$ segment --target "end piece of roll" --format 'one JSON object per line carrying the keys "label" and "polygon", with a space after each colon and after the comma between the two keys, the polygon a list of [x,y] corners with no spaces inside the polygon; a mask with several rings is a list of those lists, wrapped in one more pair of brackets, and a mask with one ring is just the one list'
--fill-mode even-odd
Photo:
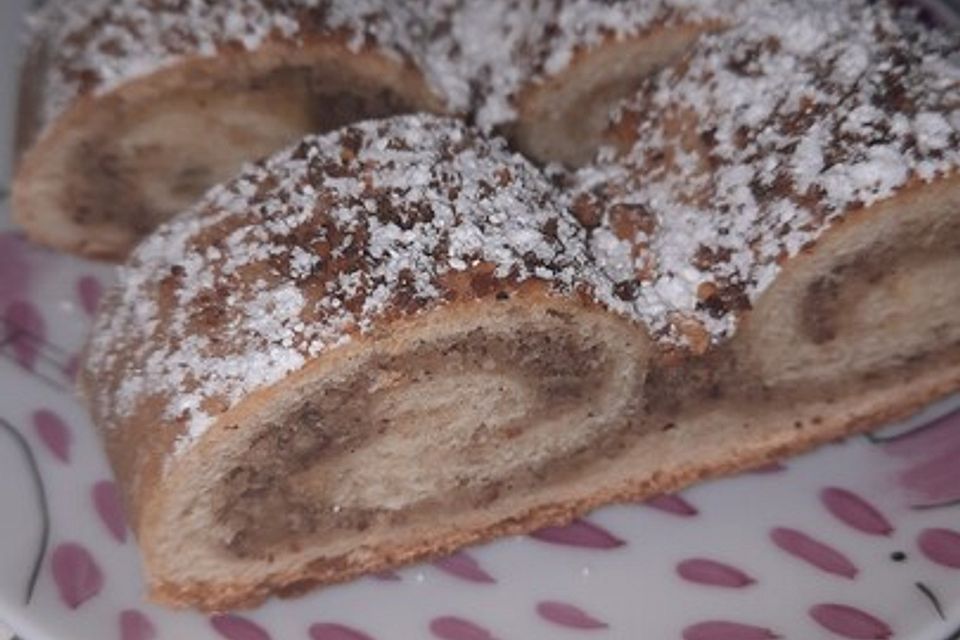
{"label": "end piece of roll", "polygon": [[161,2],[98,0],[75,2],[52,1],[33,17],[32,43],[23,69],[18,140],[19,158],[13,189],[14,217],[32,239],[59,249],[101,259],[123,259],[135,244],[159,224],[193,204],[210,187],[235,175],[243,163],[271,154],[310,133],[324,132],[360,119],[416,111],[440,111],[443,105],[408,58],[420,17],[398,5],[386,11],[382,2],[276,3],[259,0],[227,0],[220,2]]}

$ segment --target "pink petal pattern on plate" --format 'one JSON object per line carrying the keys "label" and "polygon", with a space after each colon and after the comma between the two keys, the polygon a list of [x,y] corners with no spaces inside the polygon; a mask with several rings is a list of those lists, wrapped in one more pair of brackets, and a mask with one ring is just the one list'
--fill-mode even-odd
{"label": "pink petal pattern on plate", "polygon": [[675,515],[685,517],[692,517],[699,513],[698,509],[692,505],[682,497],[674,494],[663,494],[648,499],[644,504],[658,510]]}
{"label": "pink petal pattern on plate", "polygon": [[960,435],[957,431],[960,427],[960,409],[940,417],[913,430],[893,437],[878,443],[886,453],[896,456],[910,457],[917,456],[925,457],[956,445],[960,439]]}
{"label": "pink petal pattern on plate", "polygon": [[352,628],[338,624],[328,623],[319,623],[311,626],[309,630],[309,635],[312,640],[374,640],[371,636]]}
{"label": "pink petal pattern on plate", "polygon": [[897,479],[900,486],[907,490],[910,501],[916,506],[923,506],[950,503],[960,500],[960,466],[956,462],[960,457],[960,409],[921,427],[882,443],[883,451],[903,461],[905,465],[900,471]]}
{"label": "pink petal pattern on plate", "polygon": [[10,301],[21,297],[28,291],[30,271],[28,254],[29,248],[22,235],[18,233],[2,232],[0,236],[0,311],[2,311]]}
{"label": "pink petal pattern on plate", "polygon": [[886,623],[873,616],[853,607],[837,604],[820,604],[811,608],[809,614],[815,621],[823,627],[842,637],[857,640],[883,640],[892,637],[892,631]]}
{"label": "pink petal pattern on plate", "polygon": [[223,614],[210,617],[210,624],[219,635],[229,640],[271,640],[270,636],[262,627],[248,619],[234,614]]}
{"label": "pink petal pattern on plate", "polygon": [[895,529],[881,512],[863,498],[846,489],[835,487],[827,487],[820,492],[820,498],[822,503],[832,515],[849,526],[864,533],[875,535],[889,536]]}
{"label": "pink petal pattern on plate", "polygon": [[775,528],[770,533],[771,540],[782,550],[824,571],[850,579],[854,579],[858,573],[858,569],[845,555],[833,548],[797,530],[786,528]]}
{"label": "pink petal pattern on plate", "polygon": [[536,608],[537,612],[543,619],[563,627],[585,630],[608,628],[608,624],[591,616],[579,608],[570,604],[553,601],[545,601],[537,604]]}
{"label": "pink petal pattern on plate", "polygon": [[951,568],[960,569],[960,532],[944,528],[932,528],[923,530],[919,535],[917,541],[919,548],[926,557],[937,564]]}
{"label": "pink petal pattern on plate", "polygon": [[33,413],[33,424],[39,438],[44,445],[56,458],[65,463],[70,463],[70,447],[72,439],[71,433],[69,428],[59,415],[48,409],[44,409]]}
{"label": "pink petal pattern on plate", "polygon": [[119,490],[113,481],[100,481],[93,486],[91,493],[96,512],[114,539],[121,543],[126,542],[127,532],[127,527]]}
{"label": "pink petal pattern on plate", "polygon": [[779,637],[769,629],[760,627],[733,622],[716,620],[703,622],[686,627],[682,633],[683,640],[772,640]]}
{"label": "pink petal pattern on plate", "polygon": [[122,612],[119,617],[120,636],[121,640],[155,640],[157,636],[156,630],[153,624],[142,612],[133,609],[129,609]]}
{"label": "pink petal pattern on plate", "polygon": [[76,284],[77,294],[80,300],[82,308],[88,315],[93,316],[96,312],[103,293],[103,288],[100,282],[96,277],[90,276],[84,276],[79,278]]}
{"label": "pink petal pattern on plate", "polygon": [[46,324],[38,309],[32,303],[22,300],[18,300],[9,304],[4,312],[3,321],[6,336],[13,337],[11,345],[17,362],[25,368],[32,370],[38,357],[40,344],[46,339]]}
{"label": "pink petal pattern on plate", "polygon": [[529,536],[541,541],[554,544],[595,549],[612,549],[622,546],[626,543],[605,529],[585,520],[579,519],[564,527],[548,527],[534,532]]}
{"label": "pink petal pattern on plate", "polygon": [[436,561],[433,564],[438,568],[449,574],[469,582],[491,584],[497,581],[484,570],[474,558],[465,552],[459,552]]}
{"label": "pink petal pattern on plate", "polygon": [[61,599],[65,605],[72,609],[76,609],[101,592],[104,582],[104,577],[99,567],[87,549],[77,543],[64,543],[55,548],[51,556],[51,566],[54,580]]}
{"label": "pink petal pattern on plate", "polygon": [[755,580],[740,570],[732,566],[705,558],[691,558],[678,563],[676,570],[679,576],[690,582],[706,585],[736,588],[742,588],[754,584]]}
{"label": "pink petal pattern on plate", "polygon": [[450,616],[436,618],[432,620],[429,627],[431,632],[434,636],[443,640],[497,640],[488,630],[462,618]]}

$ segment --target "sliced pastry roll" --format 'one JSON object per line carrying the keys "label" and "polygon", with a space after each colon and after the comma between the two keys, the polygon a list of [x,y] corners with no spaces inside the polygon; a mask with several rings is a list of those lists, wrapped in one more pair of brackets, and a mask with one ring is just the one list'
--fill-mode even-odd
{"label": "sliced pastry roll", "polygon": [[493,536],[557,522],[603,499],[596,487],[576,482],[584,471],[602,464],[642,412],[645,368],[649,345],[645,332],[588,262],[584,233],[552,196],[551,187],[527,162],[453,121],[411,116],[357,125],[304,141],[214,190],[192,211],[167,224],[138,248],[104,306],[83,366],[82,386],[118,476],[143,551],[152,596],[163,602],[211,609],[255,604],[271,593],[295,593],[314,583],[337,581]]}

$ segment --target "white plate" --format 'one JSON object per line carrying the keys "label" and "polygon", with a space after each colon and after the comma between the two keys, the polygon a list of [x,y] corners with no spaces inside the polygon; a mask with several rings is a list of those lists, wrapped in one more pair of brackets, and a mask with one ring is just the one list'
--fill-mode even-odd
{"label": "white plate", "polygon": [[[253,612],[209,618],[196,613],[169,611],[145,602],[136,546],[122,520],[110,474],[88,419],[71,391],[70,371],[83,340],[98,293],[111,280],[111,269],[30,247],[9,225],[5,208],[0,211],[0,507],[0,617],[30,640],[266,639],[342,640],[439,638],[444,640],[622,639],[750,640],[769,638],[888,638],[941,640],[960,636],[960,505],[960,417],[948,404],[895,431],[900,435],[884,443],[857,438],[772,469],[698,487],[652,504],[609,507],[566,529],[499,541],[444,561],[317,592],[294,601],[275,601]],[[9,149],[19,14],[26,2],[6,0],[0,8],[0,146]]]}

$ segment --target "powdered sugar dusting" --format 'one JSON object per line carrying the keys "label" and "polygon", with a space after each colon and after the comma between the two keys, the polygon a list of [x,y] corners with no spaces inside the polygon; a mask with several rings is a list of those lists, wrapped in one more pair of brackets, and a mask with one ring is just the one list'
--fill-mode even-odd
{"label": "powdered sugar dusting", "polygon": [[269,41],[299,42],[305,35],[330,34],[348,38],[355,49],[372,42],[390,55],[408,56],[417,16],[399,3],[386,11],[384,2],[372,0],[52,0],[30,19],[36,39],[46,45],[50,60],[50,70],[45,79],[45,122],[51,122],[78,96],[90,93],[103,95],[134,79],[150,74],[191,58],[216,56],[222,50],[239,48],[252,51]]}
{"label": "powdered sugar dusting", "polygon": [[50,70],[45,79],[44,121],[50,123],[80,95],[104,95],[133,80],[196,57],[210,57],[238,47],[252,52],[268,42],[300,43],[306,36],[326,35],[341,38],[355,51],[371,45],[389,56],[414,62],[451,111],[476,114],[477,123],[486,129],[515,119],[515,96],[526,86],[565,70],[576,52],[590,49],[608,40],[633,36],[670,23],[728,19],[745,0],[618,0],[600,3],[590,0],[492,0],[486,3],[463,0],[415,0],[407,3],[377,0],[53,0],[32,18],[36,40],[45,44],[50,57]]}
{"label": "powdered sugar dusting", "polygon": [[[774,279],[784,259],[796,254],[846,212],[881,202],[915,180],[929,181],[952,173],[960,162],[960,88],[957,41],[943,34],[923,30],[908,14],[895,14],[888,5],[855,1],[835,3],[812,0],[805,3],[771,3],[757,8],[729,31],[705,36],[681,64],[649,81],[620,117],[617,133],[632,143],[625,157],[608,156],[579,174],[574,204],[628,245],[642,244],[645,250],[635,255],[634,277],[627,282],[647,320],[659,333],[683,341],[682,323],[693,320],[717,341],[732,332],[738,312],[748,308]],[[623,248],[606,242],[593,246],[613,277],[624,280]],[[616,218],[616,212],[626,206],[645,212],[654,221],[640,237]]]}
{"label": "powdered sugar dusting", "polygon": [[312,137],[266,162],[249,167],[239,178],[213,190],[197,208],[166,225],[138,248],[99,318],[87,359],[87,372],[100,382],[94,408],[105,424],[117,424],[147,400],[163,404],[163,420],[186,425],[181,448],[200,437],[214,419],[253,391],[274,384],[312,358],[374,329],[381,318],[422,312],[458,297],[446,277],[468,269],[495,281],[518,282],[534,278],[549,284],[559,294],[591,294],[609,307],[629,312],[627,305],[613,295],[611,282],[590,266],[584,230],[553,200],[552,187],[529,163],[455,121],[423,116],[410,116],[355,125],[321,137]]}

